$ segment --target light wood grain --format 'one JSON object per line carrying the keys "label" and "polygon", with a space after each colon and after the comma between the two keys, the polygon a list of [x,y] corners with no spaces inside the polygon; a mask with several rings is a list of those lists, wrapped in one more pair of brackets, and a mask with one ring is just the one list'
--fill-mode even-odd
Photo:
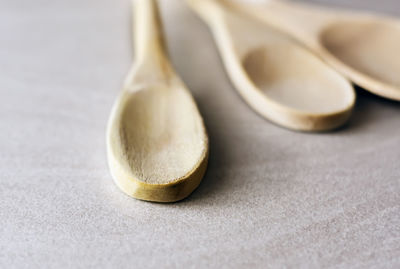
{"label": "light wood grain", "polygon": [[122,94],[118,98],[111,113],[107,133],[107,142],[109,166],[115,182],[124,192],[133,197],[144,200],[160,202],[173,202],[187,197],[199,184],[206,170],[208,154],[208,140],[202,118],[192,97],[173,69],[167,57],[156,0],[138,0],[135,7],[135,50],[136,60],[135,64],[126,80]]}
{"label": "light wood grain", "polygon": [[394,100],[400,101],[400,20],[389,17],[366,12],[362,13],[336,9],[329,9],[317,6],[291,1],[272,0],[265,4],[241,4],[236,1],[222,0],[226,4],[234,7],[238,10],[258,19],[287,33],[299,40],[342,74],[367,90],[377,95]]}
{"label": "light wood grain", "polygon": [[227,71],[237,90],[248,104],[257,112],[266,118],[280,125],[291,129],[305,131],[323,131],[335,128],[343,124],[349,117],[355,102],[355,93],[349,82],[307,50],[303,48],[293,40],[287,38],[282,34],[267,27],[232,10],[222,2],[211,0],[188,0],[189,5],[205,20],[212,30]]}

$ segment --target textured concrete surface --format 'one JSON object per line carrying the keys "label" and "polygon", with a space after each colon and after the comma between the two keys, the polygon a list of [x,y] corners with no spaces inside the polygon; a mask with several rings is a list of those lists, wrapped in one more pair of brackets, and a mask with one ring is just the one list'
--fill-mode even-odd
{"label": "textured concrete surface", "polygon": [[[109,112],[131,62],[130,18],[130,4],[128,0],[47,1],[1,0],[0,8],[0,268],[9,268],[299,268],[400,268],[400,104],[375,97],[361,90],[353,117],[345,127],[333,133],[319,134],[296,133],[278,127],[256,115],[238,96],[228,80],[207,27],[178,0],[164,0],[162,8],[168,35],[168,42],[174,64],[193,93],[203,115],[210,135],[211,149],[209,169],[199,189],[183,202],[165,205],[138,201],[125,196],[114,184],[107,168],[104,133]],[[400,2],[396,0],[314,1],[332,5],[379,11],[400,16]]]}

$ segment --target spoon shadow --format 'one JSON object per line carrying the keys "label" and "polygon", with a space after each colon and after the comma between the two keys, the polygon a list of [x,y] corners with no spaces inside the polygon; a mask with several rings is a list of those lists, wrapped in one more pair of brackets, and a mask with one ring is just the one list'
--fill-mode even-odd
{"label": "spoon shadow", "polygon": [[347,129],[353,131],[364,130],[366,127],[376,125],[386,117],[380,113],[383,107],[389,108],[398,112],[400,112],[400,102],[384,98],[373,94],[367,91],[359,86],[355,85],[355,89],[357,94],[357,99],[355,107],[352,115],[348,123],[341,128],[342,130]]}

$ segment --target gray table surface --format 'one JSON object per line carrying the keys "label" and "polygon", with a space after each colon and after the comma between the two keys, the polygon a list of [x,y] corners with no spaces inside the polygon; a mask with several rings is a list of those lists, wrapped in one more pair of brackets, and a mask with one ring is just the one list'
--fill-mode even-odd
{"label": "gray table surface", "polygon": [[[240,98],[228,80],[207,27],[178,0],[163,0],[162,9],[173,63],[192,92],[204,117],[210,137],[211,149],[209,168],[202,184],[189,198],[179,203],[165,205],[139,201],[126,196],[114,185],[107,167],[104,134],[109,111],[131,63],[130,0],[52,0],[0,0],[0,268],[265,268],[269,267],[306,268],[400,268],[400,104],[375,97],[360,90],[354,115],[346,126],[335,132],[323,134],[296,133],[278,127],[256,115]],[[312,0],[332,5],[379,11],[400,16],[400,2],[396,0],[338,0],[332,1]]]}

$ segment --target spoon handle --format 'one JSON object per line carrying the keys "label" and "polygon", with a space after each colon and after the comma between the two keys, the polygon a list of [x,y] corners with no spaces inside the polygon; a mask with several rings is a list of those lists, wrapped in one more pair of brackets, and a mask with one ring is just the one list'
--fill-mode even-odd
{"label": "spoon handle", "polygon": [[329,24],[337,20],[338,14],[335,9],[329,10],[303,3],[297,3],[293,1],[277,0],[270,0],[265,4],[245,4],[230,0],[219,0],[224,4],[242,13],[246,13],[254,18],[261,20],[278,29],[294,37],[308,46],[314,49],[319,49],[318,35],[321,30]]}
{"label": "spoon handle", "polygon": [[216,18],[219,18],[222,11],[220,6],[221,4],[219,0],[186,0],[186,3],[190,6],[195,10],[196,10],[199,15],[205,20],[209,23],[212,23],[216,21]]}
{"label": "spoon handle", "polygon": [[129,76],[127,83],[130,84],[135,81],[142,80],[147,81],[152,80],[154,81],[161,80],[165,81],[171,79],[172,69],[168,59],[165,39],[163,34],[161,18],[160,17],[158,5],[156,0],[133,0],[134,4],[134,8],[133,12],[134,16],[133,24],[133,30],[135,62],[136,67],[134,72],[135,76]]}

